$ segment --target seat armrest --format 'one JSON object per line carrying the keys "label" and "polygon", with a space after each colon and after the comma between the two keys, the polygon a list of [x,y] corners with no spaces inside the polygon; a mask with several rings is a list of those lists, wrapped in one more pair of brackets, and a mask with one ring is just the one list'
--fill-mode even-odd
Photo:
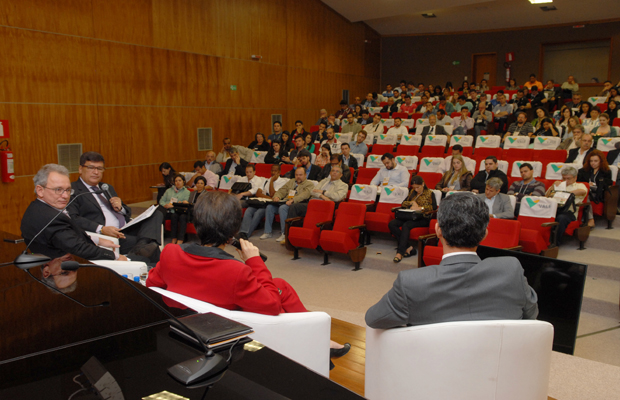
{"label": "seat armrest", "polygon": [[333,221],[329,220],[328,221],[324,221],[316,224],[317,228],[318,227],[322,229],[320,230],[327,229],[333,225]]}
{"label": "seat armrest", "polygon": [[366,204],[366,212],[374,212],[376,208],[376,203],[371,203],[373,204]]}
{"label": "seat armrest", "polygon": [[541,224],[541,227],[548,227],[557,226],[560,224],[557,222],[547,222],[549,223],[545,223]]}
{"label": "seat armrest", "polygon": [[348,228],[349,230],[360,229],[364,229],[366,228],[366,224],[361,224],[363,225],[352,226]]}
{"label": "seat armrest", "polygon": [[422,235],[418,237],[419,242],[420,241],[424,241],[430,239],[435,238],[438,236],[435,234],[429,234],[425,235]]}
{"label": "seat armrest", "polygon": [[304,217],[297,217],[293,218],[289,218],[285,220],[285,225],[290,226],[288,227],[298,226],[302,226],[303,224]]}
{"label": "seat armrest", "polygon": [[503,250],[519,251],[523,250],[522,249],[522,246],[515,246],[513,247],[506,248]]}

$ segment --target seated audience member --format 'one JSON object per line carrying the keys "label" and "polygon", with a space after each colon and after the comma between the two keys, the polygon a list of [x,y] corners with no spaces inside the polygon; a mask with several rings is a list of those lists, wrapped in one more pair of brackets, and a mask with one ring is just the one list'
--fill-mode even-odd
{"label": "seated audience member", "polygon": [[543,89],[543,85],[542,82],[539,81],[538,82],[535,74],[531,74],[528,82],[526,82],[523,86],[529,88],[527,89],[531,89],[533,86],[537,86],[538,90],[542,90]]}
{"label": "seated audience member", "polygon": [[466,91],[470,90],[470,86],[468,81],[466,79],[464,82],[463,80],[461,87],[457,90],[460,92]]}
{"label": "seated audience member", "polygon": [[421,100],[419,104],[416,108],[416,113],[423,113],[427,111],[426,108],[429,98],[427,95],[421,95]]}
{"label": "seated audience member", "polygon": [[507,91],[512,91],[519,90],[520,88],[517,84],[515,79],[514,78],[510,78],[507,86],[505,86],[504,90]]}
{"label": "seated audience member", "polygon": [[474,121],[474,142],[484,129],[487,133],[487,134],[491,134],[492,130],[490,128],[494,128],[494,126],[491,112],[486,110],[486,102],[480,102],[477,110],[473,113],[472,117]]}
{"label": "seated audience member", "polygon": [[363,107],[360,105],[355,105],[353,112],[354,118],[357,122],[362,115]]}
{"label": "seated audience member", "polygon": [[394,117],[394,126],[388,129],[387,134],[394,134],[398,137],[396,138],[401,138],[403,134],[408,134],[409,132],[406,126],[402,125],[402,120],[400,117],[396,117],[395,119]]}
{"label": "seated audience member", "polygon": [[[238,261],[223,249],[238,231],[242,218],[242,211],[238,200],[228,194],[215,191],[202,196],[195,209],[195,224],[200,243],[167,246],[163,253],[161,262],[149,272],[149,276],[146,282],[146,287],[159,287],[230,310],[236,310],[268,315],[276,315],[286,312],[306,312],[307,310],[290,284],[279,278],[273,278],[260,256],[259,249],[246,240],[240,239],[241,250],[237,251],[242,261]],[[351,346],[347,343],[343,346],[330,340],[330,357],[339,357],[345,355]],[[210,287],[214,290],[204,290]]]}
{"label": "seated audience member", "polygon": [[544,106],[543,100],[545,100],[545,96],[541,90],[540,92],[537,86],[532,86],[529,96],[530,103],[533,108],[542,107]]}
{"label": "seated audience member", "polygon": [[455,155],[451,156],[450,168],[443,175],[441,179],[436,185],[435,189],[440,190],[445,193],[449,191],[469,191],[471,186],[472,174],[465,165],[465,161],[461,155]]}
{"label": "seated audience member", "polygon": [[604,82],[603,87],[603,88],[600,93],[599,91],[598,97],[604,97],[608,96],[610,90],[613,86],[612,82],[608,80]]}
{"label": "seated audience member", "polygon": [[616,87],[612,87],[609,91],[606,101],[608,103],[611,101],[620,102],[620,92],[619,94],[620,82]]}
{"label": "seated audience member", "polygon": [[536,118],[533,119],[531,123],[534,128],[535,132],[542,128],[542,122],[545,118],[549,118],[549,114],[548,113],[544,108],[540,107],[539,107],[535,109]]}
{"label": "seated audience member", "polygon": [[386,84],[386,90],[381,94],[385,97],[389,98],[393,96],[393,91],[392,86],[388,84],[387,86]]}
{"label": "seated audience member", "polygon": [[292,137],[288,131],[283,131],[281,135],[281,138],[282,146],[284,150],[290,153],[294,146],[292,139]]}
{"label": "seated audience member", "polygon": [[598,106],[593,106],[590,111],[589,117],[584,120],[582,124],[587,133],[591,133],[596,128],[600,126],[600,119],[601,111]]}
{"label": "seated audience member", "polygon": [[554,106],[560,104],[559,101],[561,98],[561,89],[556,87],[554,81],[550,79],[547,83],[543,90],[543,95],[546,97],[541,101],[546,107],[548,111],[552,110]]}
{"label": "seated audience member", "polygon": [[185,177],[181,174],[177,174],[175,177],[175,185],[167,190],[158,203],[167,210],[167,216],[171,221],[172,244],[183,243],[186,231],[187,219],[188,214],[187,214],[186,210],[175,210],[174,203],[189,204],[190,191],[185,186]]}
{"label": "seated audience member", "polygon": [[577,178],[578,172],[573,166],[564,166],[561,171],[562,181],[557,181],[547,190],[546,195],[548,197],[553,197],[557,188],[562,182],[566,182],[566,189],[562,192],[568,192],[575,195],[575,201],[569,210],[563,211],[558,210],[558,214],[556,216],[556,220],[559,224],[556,234],[556,245],[558,246],[562,243],[562,239],[569,224],[577,219],[578,213],[578,205],[582,203],[587,193],[587,189],[585,185],[577,182]]}
{"label": "seated audience member", "polygon": [[174,169],[167,161],[159,165],[159,170],[162,174],[163,180],[163,184],[158,184],[158,192],[157,201],[158,203],[165,191],[169,188],[174,185],[174,176],[178,173]]}
{"label": "seated audience member", "polygon": [[[496,95],[491,95],[491,98],[490,103],[491,109],[494,109],[499,103],[500,105],[499,99],[501,95],[505,96],[505,94],[503,90],[499,90],[494,94]],[[508,99],[506,97],[506,103]],[[511,111],[512,113],[512,108]]]}
{"label": "seated audience member", "polygon": [[356,158],[352,156],[351,155],[351,149],[349,143],[342,143],[341,146],[342,163],[351,169],[356,170],[358,169],[358,163]]}
{"label": "seated audience member", "polygon": [[[603,152],[597,150],[593,150],[587,155],[582,168],[578,170],[577,182],[582,182],[589,183],[589,199],[593,204],[598,204],[604,201],[604,196],[607,189],[613,184],[611,171]],[[595,226],[594,218],[591,206],[588,209],[588,224],[591,228]]]}
{"label": "seated audience member", "polygon": [[389,112],[389,113],[398,112],[398,106],[399,105],[395,104],[395,101],[393,97],[389,97],[387,101],[388,104],[384,106],[383,107],[381,110],[382,113]]}
{"label": "seated audience member", "polygon": [[210,190],[216,189],[218,185],[219,179],[218,175],[217,175],[206,168],[204,161],[199,160],[194,163],[194,170],[196,173],[187,183],[187,187],[193,187],[197,178],[201,176],[205,178],[207,187],[205,189]]}
{"label": "seated audience member", "polygon": [[468,110],[472,108],[472,104],[468,104],[466,95],[459,95],[457,99],[457,103],[455,107],[455,111],[460,112],[461,112],[463,108],[467,108]]}
{"label": "seated audience member", "polygon": [[473,118],[469,117],[469,110],[466,106],[460,109],[461,115],[454,118],[453,123],[454,128],[453,135],[467,135],[467,131],[474,129],[474,122]]}
{"label": "seated audience member", "polygon": [[323,144],[321,147],[319,155],[316,157],[315,162],[314,164],[321,168],[325,167],[325,165],[329,164],[332,155],[331,150],[331,146],[328,144]]}
{"label": "seated audience member", "polygon": [[612,126],[609,125],[610,121],[609,115],[606,113],[602,113],[599,118],[599,125],[592,129],[591,134],[597,138],[602,137],[618,137],[618,127]]}
{"label": "seated audience member", "polygon": [[381,121],[381,115],[377,113],[373,117],[373,121],[371,124],[364,126],[363,130],[376,136],[384,133],[384,126],[382,122]]}
{"label": "seated audience member", "polygon": [[[580,141],[581,146],[579,148],[575,148],[569,151],[568,156],[565,163],[572,163],[580,165],[583,165],[584,161],[586,157],[593,149],[593,139],[592,135],[586,134],[582,134]],[[582,126],[577,126],[574,130],[580,129],[582,132],[583,130]]]}
{"label": "seated audience member", "polygon": [[[318,177],[322,170],[322,168],[318,166],[311,163],[311,154],[305,150],[302,150],[297,157],[299,164],[295,167],[301,167],[305,169],[306,173],[306,179],[315,181],[318,180]],[[295,177],[295,168],[286,174],[285,177],[291,179]]]}
{"label": "seated audience member", "polygon": [[448,115],[455,111],[455,110],[452,104],[448,102],[446,97],[440,94],[439,99],[439,101],[435,106],[434,108],[436,113],[440,110],[444,111],[444,114],[448,114]]}
{"label": "seated audience member", "polygon": [[[463,155],[463,146],[458,144],[453,146],[451,151],[451,155],[446,157],[443,162],[438,169],[437,172],[444,173],[450,169],[452,165],[452,157],[457,155],[462,157],[466,166],[468,163],[472,163],[472,159]],[[474,164],[475,166],[475,161]]]}
{"label": "seated audience member", "polygon": [[526,196],[545,196],[545,187],[544,183],[537,181],[534,177],[534,169],[530,163],[523,163],[520,167],[520,174],[523,180],[513,182],[507,193],[509,195],[514,195],[517,201],[516,203],[515,216],[518,215],[521,201]]}
{"label": "seated audience member", "polygon": [[304,137],[300,136],[298,136],[295,140],[295,147],[294,149],[290,151],[289,155],[282,160],[287,163],[297,164],[298,162],[297,157],[298,153],[306,148],[306,142]]}
{"label": "seated audience member", "polygon": [[233,148],[230,152],[231,156],[226,162],[224,169],[222,172],[222,176],[227,175],[236,175],[245,176],[245,169],[248,163],[245,160],[241,159],[239,154],[237,150]]}
{"label": "seated audience member", "polygon": [[485,190],[486,186],[486,182],[491,178],[495,177],[500,178],[503,182],[501,189],[501,193],[507,193],[508,187],[508,180],[506,174],[498,168],[498,162],[496,156],[488,156],[485,160],[485,169],[477,173],[471,182],[471,188],[473,193],[481,193]]}
{"label": "seated audience member", "polygon": [[390,221],[388,225],[390,232],[397,240],[397,252],[392,262],[398,263],[403,259],[417,254],[416,248],[409,245],[409,237],[411,229],[421,227],[428,227],[430,222],[431,216],[430,211],[433,211],[432,199],[433,193],[426,185],[424,181],[420,176],[417,175],[412,177],[412,187],[407,198],[402,202],[401,208],[416,211],[416,213],[409,213],[403,219],[397,218]]}
{"label": "seated audience member", "polygon": [[446,115],[446,111],[442,109],[438,109],[436,115],[437,121],[437,125],[442,126],[452,126],[453,122],[452,118]]}
{"label": "seated audience member", "polygon": [[311,133],[312,137],[312,142],[317,141],[321,142],[321,141],[325,140],[326,136],[326,133],[325,133],[327,125],[324,123],[320,123],[322,124],[318,124],[318,131],[316,131]]}
{"label": "seated audience member", "polygon": [[342,129],[342,133],[352,133],[352,137],[354,137],[362,128],[360,124],[355,120],[353,113],[348,113],[347,116],[347,120],[348,124],[344,125]]}
{"label": "seated audience member", "polygon": [[[68,213],[72,220],[84,230],[118,238],[119,240],[121,254],[132,253],[150,259],[153,263],[159,260],[159,246],[161,242],[161,232],[164,214],[160,212],[154,212],[149,218],[120,231],[131,218],[131,208],[125,205],[112,186],[108,184],[109,198],[102,194],[83,195],[75,199],[67,209]],[[80,178],[71,184],[76,196],[82,193],[92,192],[101,188],[105,167],[105,161],[101,154],[94,152],[86,152],[81,155],[79,171]]]}
{"label": "seated audience member", "polygon": [[485,193],[481,193],[476,195],[484,201],[488,208],[490,216],[490,218],[506,219],[510,219],[514,218],[515,213],[510,201],[509,196],[499,192],[503,184],[502,180],[498,178],[491,178],[486,182]]}
{"label": "seated audience member", "polygon": [[435,115],[431,115],[428,119],[429,125],[424,126],[421,133],[424,142],[427,135],[447,135],[447,134],[444,127],[439,125],[437,125],[437,120]]}
{"label": "seated audience member", "polygon": [[274,203],[268,204],[266,208],[264,233],[260,237],[261,240],[272,238],[272,225],[277,212],[280,217],[281,234],[276,241],[283,243],[285,239],[285,222],[288,217],[288,210],[292,204],[308,201],[314,188],[314,184],[306,179],[306,172],[303,167],[299,167],[295,170],[295,178],[291,179],[276,192],[272,199]]}
{"label": "seated audience member", "polygon": [[608,151],[607,158],[606,158],[609,165],[614,165],[620,167],[620,142],[616,142],[614,146],[615,150]]}
{"label": "seated audience member", "polygon": [[332,127],[328,127],[326,131],[326,136],[325,140],[321,141],[321,145],[329,144],[327,145],[336,144],[337,144],[341,143],[335,138],[335,131]]}
{"label": "seated audience member", "polygon": [[487,80],[483,79],[482,79],[479,86],[479,90],[485,92],[489,91],[490,89],[488,85],[488,84]]}
{"label": "seated audience member", "polygon": [[489,209],[479,197],[459,193],[445,198],[438,209],[436,231],[443,248],[443,257],[440,264],[423,268],[415,268],[399,272],[398,276],[392,287],[381,300],[367,311],[365,321],[370,328],[386,329],[409,325],[421,325],[453,321],[498,320],[513,319],[535,319],[538,314],[537,295],[528,284],[522,267],[515,257],[488,258],[481,260],[476,253],[477,247],[486,236],[489,219]]}
{"label": "seated audience member", "polygon": [[[26,244],[33,253],[38,253],[56,259],[70,255],[92,260],[97,259],[128,261],[124,255],[116,257],[113,249],[119,247],[106,239],[100,239],[95,242],[91,239],[75,220],[62,211],[68,204],[73,191],[67,168],[57,164],[47,164],[42,167],[33,178],[37,198],[30,203],[21,220],[21,232]],[[105,249],[98,246],[105,246]],[[37,235],[42,230],[41,234]]]}
{"label": "seated audience member", "polygon": [[508,129],[502,140],[503,143],[506,139],[506,138],[510,136],[514,137],[519,136],[526,136],[533,137],[533,127],[527,120],[527,116],[525,112],[520,112],[517,116],[517,121],[512,123]]}
{"label": "seated audience member", "polygon": [[433,105],[431,101],[428,101],[425,106],[422,118],[424,119],[428,119],[431,115],[436,116],[436,112]]}
{"label": "seated audience member", "polygon": [[[239,238],[248,239],[257,228],[264,217],[266,208],[248,207],[244,215],[239,232]],[[289,181],[287,178],[280,177],[281,167],[278,163],[271,166],[271,176],[264,184],[263,188],[258,189],[254,197],[271,199],[282,186]]]}
{"label": "seated audience member", "polygon": [[508,104],[514,104],[515,106],[515,113],[520,112],[524,112],[532,107],[528,99],[525,95],[525,93],[524,89],[520,89],[517,91],[517,95],[515,99],[511,99]]}
{"label": "seated audience member", "polygon": [[364,142],[367,137],[367,133],[364,129],[357,134],[357,135],[353,141],[349,142],[349,145],[351,149],[351,153],[356,154],[362,154],[366,157],[368,150],[368,146]]}
{"label": "seated audience member", "polygon": [[255,164],[247,164],[246,169],[245,176],[237,180],[237,182],[244,183],[250,183],[252,187],[248,190],[237,194],[232,193],[232,189],[229,189],[229,194],[232,194],[240,200],[242,208],[247,208],[247,202],[242,198],[254,197],[259,189],[263,188],[263,178],[256,176]]}
{"label": "seated audience member", "polygon": [[268,142],[271,143],[274,141],[282,140],[281,139],[282,127],[282,123],[279,121],[275,121],[273,124],[273,132],[272,134],[268,136]]}
{"label": "seated audience member", "polygon": [[295,121],[295,127],[293,131],[292,130],[293,137],[294,139],[299,136],[306,137],[304,136],[308,133],[304,128],[303,121],[299,120]]}
{"label": "seated audience member", "polygon": [[386,153],[380,158],[385,167],[380,168],[376,175],[371,181],[370,185],[381,186],[388,186],[408,187],[409,185],[410,176],[408,171],[403,165],[397,165],[392,154]]}
{"label": "seated audience member", "polygon": [[326,126],[328,125],[327,120],[328,116],[327,111],[326,109],[321,109],[319,112],[319,118],[316,123],[315,125],[319,125],[322,122],[326,124]]}
{"label": "seated audience member", "polygon": [[564,105],[570,108],[574,111],[577,109],[580,109],[584,101],[581,100],[581,93],[579,92],[574,92],[572,95],[572,100]]}
{"label": "seated audience member", "polygon": [[371,107],[377,107],[378,103],[373,99],[373,95],[372,93],[368,93],[366,96],[366,100],[362,103],[362,106],[366,109],[370,108]]}
{"label": "seated audience member", "polygon": [[361,112],[361,116],[360,119],[359,117],[357,122],[362,126],[364,126],[372,123],[374,118],[370,117],[370,114],[368,110],[364,110]]}
{"label": "seated audience member", "polygon": [[[327,201],[339,202],[344,200],[348,191],[348,184],[342,181],[342,167],[337,164],[333,165],[328,176],[321,180],[312,191],[311,199],[317,199]],[[307,211],[308,206],[308,202],[299,202],[291,205],[288,211],[287,218],[293,218],[305,216]]]}
{"label": "seated audience member", "polygon": [[565,82],[561,85],[561,89],[564,90],[568,91],[572,93],[579,92],[579,85],[576,81],[574,77],[573,75],[569,76],[566,82]]}
{"label": "seated audience member", "polygon": [[[201,195],[205,193],[207,182],[205,178],[201,176],[200,176],[195,179],[194,184],[194,191],[190,192],[190,194],[188,202],[190,204],[195,204],[198,199]],[[191,221],[191,218],[187,219]]]}
{"label": "seated audience member", "polygon": [[[581,147],[581,137],[583,134],[583,126],[580,124],[576,124],[572,129],[572,135],[566,139],[558,146],[557,150],[566,150],[570,152],[572,150]],[[570,117],[575,119],[578,121],[578,117]]]}
{"label": "seated audience member", "polygon": [[614,101],[615,100],[610,100],[608,103],[608,108],[605,113],[609,115],[609,121],[613,122],[615,119],[619,117],[619,115],[618,102]]}
{"label": "seated audience member", "polygon": [[343,120],[347,115],[349,113],[352,111],[349,107],[348,103],[346,101],[342,100],[339,104],[340,104],[340,108],[334,115],[336,119],[338,119]]}
{"label": "seated audience member", "polygon": [[560,135],[559,134],[555,128],[553,121],[549,118],[544,118],[541,122],[541,128],[537,130],[537,131],[533,133],[533,136],[552,137],[557,137]]}
{"label": "seated audience member", "polygon": [[[252,150],[242,146],[232,145],[230,138],[223,138],[223,147],[220,153],[219,152],[215,160],[219,163],[229,161],[233,150],[233,149],[237,151],[242,159],[246,161],[250,160],[252,156]],[[219,173],[221,174],[221,170]]]}
{"label": "seated audience member", "polygon": [[335,130],[335,131],[339,130],[339,126],[336,121],[336,118],[334,114],[330,114],[327,119],[327,129],[331,128]]}
{"label": "seated audience member", "polygon": [[361,109],[363,109],[363,107],[361,99],[359,96],[356,96],[353,103],[349,106],[351,110],[352,110],[356,111],[356,107],[359,107],[361,112]]}
{"label": "seated audience member", "polygon": [[563,105],[559,113],[559,118],[556,123],[556,128],[562,137],[563,138],[567,138],[567,134],[569,126],[570,121],[573,114],[571,109]]}
{"label": "seated audience member", "polygon": [[265,138],[263,134],[259,132],[255,136],[255,140],[251,142],[248,148],[254,151],[268,151],[270,147],[269,143],[265,140]]}
{"label": "seated audience member", "polygon": [[582,122],[590,118],[591,111],[592,109],[592,105],[588,102],[582,102],[576,114],[580,119]]}
{"label": "seated audience member", "polygon": [[216,161],[216,156],[215,152],[210,150],[211,151],[207,151],[205,159],[205,167],[212,172],[219,175],[219,174],[222,170],[222,167],[220,163]]}
{"label": "seated audience member", "polygon": [[315,145],[312,140],[312,136],[310,133],[306,133],[305,138],[304,136],[305,145],[305,149],[310,152],[313,153],[314,153],[315,149]]}
{"label": "seated audience member", "polygon": [[394,90],[394,96],[392,97],[394,100],[394,104],[397,106],[401,105],[404,101],[404,98],[403,98],[398,90]]}
{"label": "seated audience member", "polygon": [[[487,97],[484,93],[480,93],[479,98],[476,91],[472,90],[470,93],[471,101],[473,104],[473,110],[478,110],[480,105],[480,103],[484,103],[485,107],[485,108],[490,107],[490,103],[487,102]],[[492,110],[488,110],[486,111],[490,111]]]}
{"label": "seated audience member", "polygon": [[270,164],[279,164],[283,162],[291,163],[288,152],[285,151],[281,146],[281,141],[273,141],[271,149],[269,150],[264,159],[265,163]]}
{"label": "seated audience member", "polygon": [[343,158],[341,154],[334,154],[330,156],[330,163],[326,164],[319,175],[318,180],[320,181],[329,177],[332,169],[335,165],[341,168],[341,177],[342,181],[348,185],[350,181],[351,177],[351,171],[348,166],[343,164]]}
{"label": "seated audience member", "polygon": [[498,132],[502,133],[506,132],[506,124],[508,118],[512,113],[513,106],[507,103],[505,95],[501,94],[502,95],[498,95],[498,100],[499,104],[494,107],[493,110],[494,117],[494,121],[499,123]]}
{"label": "seated audience member", "polygon": [[400,111],[400,112],[404,112],[410,115],[415,112],[416,107],[414,103],[412,103],[412,100],[410,95],[406,95],[404,99],[404,104],[401,104]]}

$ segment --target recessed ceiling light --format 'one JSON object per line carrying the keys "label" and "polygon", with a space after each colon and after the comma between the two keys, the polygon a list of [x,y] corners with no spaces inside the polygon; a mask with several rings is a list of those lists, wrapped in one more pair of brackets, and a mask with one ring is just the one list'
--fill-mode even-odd
{"label": "recessed ceiling light", "polygon": [[551,3],[554,1],[552,0],[529,0],[531,4],[538,4]]}
{"label": "recessed ceiling light", "polygon": [[421,15],[425,18],[436,18],[436,15],[433,13],[426,13]]}
{"label": "recessed ceiling light", "polygon": [[543,6],[539,8],[543,11],[553,11],[558,9],[554,6]]}

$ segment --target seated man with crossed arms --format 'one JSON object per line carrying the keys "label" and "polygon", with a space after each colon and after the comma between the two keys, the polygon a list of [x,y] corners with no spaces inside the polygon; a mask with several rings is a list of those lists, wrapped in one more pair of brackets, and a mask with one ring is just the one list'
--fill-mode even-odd
{"label": "seated man with crossed arms", "polygon": [[[313,190],[311,199],[318,199],[326,201],[340,202],[345,199],[348,191],[348,185],[341,180],[342,174],[342,167],[338,165],[335,165],[331,167],[330,176],[319,182]],[[287,218],[294,218],[306,215],[308,203],[304,202],[302,203],[295,203],[290,206]]]}

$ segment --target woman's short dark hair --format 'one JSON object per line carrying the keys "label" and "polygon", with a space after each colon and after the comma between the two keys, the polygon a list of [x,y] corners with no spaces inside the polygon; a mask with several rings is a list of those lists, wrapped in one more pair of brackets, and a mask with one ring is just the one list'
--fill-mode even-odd
{"label": "woman's short dark hair", "polygon": [[242,210],[241,205],[237,197],[221,191],[209,191],[200,196],[194,207],[193,220],[197,233],[202,245],[208,245],[216,247],[226,243],[237,233],[240,227],[242,219]]}
{"label": "woman's short dark hair", "polygon": [[181,178],[184,183],[186,182],[186,179],[184,175],[182,174],[177,174],[174,176],[174,180],[176,180],[176,178]]}
{"label": "woman's short dark hair", "polygon": [[207,181],[205,177],[203,176],[199,176],[194,180],[194,184],[195,184],[199,181],[203,181],[204,185],[207,186]]}
{"label": "woman's short dark hair", "polygon": [[449,246],[459,248],[473,248],[479,245],[484,238],[489,221],[489,210],[486,204],[480,198],[469,193],[455,193],[443,199],[437,215],[438,222],[442,235]]}
{"label": "woman's short dark hair", "polygon": [[160,173],[162,170],[163,169],[169,169],[173,170],[172,166],[168,162],[164,162],[160,164],[159,169]]}

